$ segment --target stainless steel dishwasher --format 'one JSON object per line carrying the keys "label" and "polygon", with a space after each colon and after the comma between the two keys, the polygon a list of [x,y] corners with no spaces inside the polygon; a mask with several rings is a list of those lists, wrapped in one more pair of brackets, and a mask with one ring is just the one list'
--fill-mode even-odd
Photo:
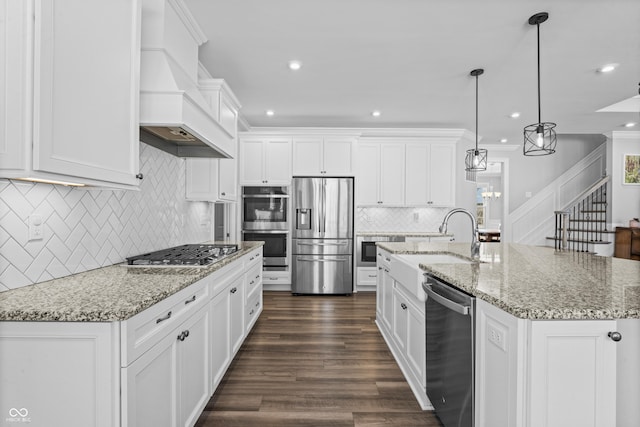
{"label": "stainless steel dishwasher", "polygon": [[427,295],[426,304],[426,393],[443,425],[447,427],[474,427],[474,396],[475,324],[475,298],[451,286],[427,272],[423,288]]}

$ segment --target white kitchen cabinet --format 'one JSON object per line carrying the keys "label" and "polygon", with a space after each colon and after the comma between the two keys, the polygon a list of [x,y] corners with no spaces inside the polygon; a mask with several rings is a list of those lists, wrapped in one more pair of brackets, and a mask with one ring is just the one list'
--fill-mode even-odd
{"label": "white kitchen cabinet", "polygon": [[[120,402],[113,397],[119,395],[119,379],[120,375],[119,356],[113,349],[119,342],[119,329],[116,324],[91,322],[9,322],[0,322],[0,406],[3,425],[30,425],[49,426],[53,425],[111,427],[120,423]],[[22,415],[8,412],[15,407]]]}
{"label": "white kitchen cabinet", "polygon": [[360,143],[358,149],[358,177],[357,200],[359,205],[381,205],[400,206],[404,205],[404,183],[405,179],[404,162],[404,144],[398,143]]}
{"label": "white kitchen cabinet", "polygon": [[[616,360],[619,344],[608,338],[608,333],[617,330],[617,320],[535,320],[519,319],[481,300],[476,301],[477,334],[476,368],[476,425],[544,426],[617,426],[616,415],[622,411],[616,408],[616,382],[622,373],[616,372]],[[630,340],[637,337],[622,337]]]}
{"label": "white kitchen cabinet", "polygon": [[290,185],[292,176],[291,161],[291,138],[252,138],[247,137],[240,140],[240,184],[249,186],[272,185]]}
{"label": "white kitchen cabinet", "polygon": [[393,311],[393,291],[394,281],[390,274],[390,256],[388,252],[378,249],[377,254],[378,280],[378,287],[377,291],[378,295],[378,305],[377,310],[381,318],[385,328],[389,331],[392,331]]}
{"label": "white kitchen cabinet", "polygon": [[7,0],[0,7],[0,30],[7,43],[0,43],[0,99],[4,106],[0,110],[0,177],[23,179],[42,179],[62,182],[130,188],[138,185],[139,147],[138,115],[140,38],[140,1],[128,0],[103,1],[99,0]]}
{"label": "white kitchen cabinet", "polygon": [[400,351],[405,360],[406,365],[417,383],[423,388],[426,384],[425,368],[426,364],[425,329],[425,320],[424,303],[419,302],[416,297],[411,297],[408,292],[404,291],[401,285],[396,281],[393,297],[393,309],[394,313],[393,324],[393,335]]}
{"label": "white kitchen cabinet", "polygon": [[420,143],[406,143],[405,204],[412,206],[426,205],[443,206],[455,206],[455,154],[456,148],[454,144]]}
{"label": "white kitchen cabinet", "polygon": [[187,158],[185,170],[186,176],[186,199],[194,201],[223,202],[232,202],[237,200],[238,187],[237,182],[237,159]]}
{"label": "white kitchen cabinet", "polygon": [[238,112],[240,105],[236,98],[224,80],[220,79],[206,79],[199,81],[199,88],[212,110],[213,116],[220,124],[233,138],[233,146],[231,150],[232,158],[228,159],[204,158],[186,158],[186,200],[218,202],[231,202],[237,200],[238,189],[237,128]]}
{"label": "white kitchen cabinet", "polygon": [[357,292],[375,290],[377,283],[377,278],[378,276],[377,271],[377,267],[357,267],[356,274]]}
{"label": "white kitchen cabinet", "polygon": [[229,290],[230,298],[230,315],[228,323],[230,330],[230,335],[231,351],[233,355],[239,350],[244,338],[244,328],[245,324],[244,320],[245,308],[244,285],[244,277],[241,277],[239,281],[235,282]]}
{"label": "white kitchen cabinet", "polygon": [[293,176],[349,176],[353,175],[353,156],[354,138],[342,138],[317,136],[319,137],[298,137],[293,139]]}
{"label": "white kitchen cabinet", "polygon": [[190,426],[194,425],[207,402],[210,395],[210,379],[209,375],[210,361],[210,308],[205,306],[172,330],[148,351],[130,365],[122,370],[123,380],[123,426]]}

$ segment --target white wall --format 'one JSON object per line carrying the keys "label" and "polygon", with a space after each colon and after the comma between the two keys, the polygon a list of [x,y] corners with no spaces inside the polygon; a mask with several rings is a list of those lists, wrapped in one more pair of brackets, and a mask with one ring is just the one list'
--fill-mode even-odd
{"label": "white wall", "polygon": [[521,149],[511,152],[505,152],[503,156],[510,158],[509,197],[509,212],[512,212],[527,201],[526,192],[531,192],[532,196],[539,192],[605,141],[604,135],[570,135],[559,135],[555,154],[544,156],[524,156]]}
{"label": "white wall", "polygon": [[640,155],[640,132],[626,132],[618,131],[612,133],[612,137],[608,142],[611,154],[608,162],[611,178],[611,221],[612,225],[627,226],[628,228],[629,220],[633,218],[640,218],[640,185],[627,185],[623,184],[623,159],[625,154],[636,154]]}
{"label": "white wall", "polygon": [[[181,244],[206,241],[211,239],[211,208],[207,202],[185,202],[185,161],[144,144],[140,144],[140,170],[145,176],[138,191],[73,188],[57,185],[0,180],[0,291],[19,287],[124,261],[126,257]],[[44,240],[28,241],[28,217],[33,214],[41,215],[44,221]]]}

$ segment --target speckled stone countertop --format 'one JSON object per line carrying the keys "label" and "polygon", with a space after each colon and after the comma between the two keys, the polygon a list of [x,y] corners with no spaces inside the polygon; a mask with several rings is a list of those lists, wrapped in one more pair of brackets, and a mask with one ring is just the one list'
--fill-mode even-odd
{"label": "speckled stone countertop", "polygon": [[448,234],[437,232],[426,232],[404,231],[395,231],[391,232],[379,231],[361,231],[356,233],[357,236],[364,236],[368,237],[377,236],[393,236],[416,237],[450,237],[454,235]]}
{"label": "speckled stone countertop", "polygon": [[[455,286],[520,318],[531,319],[603,319],[640,318],[640,262],[636,261],[574,252],[557,252],[552,248],[502,243],[483,243],[481,247],[481,262],[470,264],[420,264],[420,268]],[[378,246],[394,254],[421,253],[452,253],[468,258],[470,254],[470,243],[435,243],[417,242],[395,243],[379,242]]]}
{"label": "speckled stone countertop", "polygon": [[125,320],[231,263],[251,251],[263,245],[263,242],[243,242],[238,244],[239,250],[232,255],[208,267],[167,267],[163,268],[129,267],[124,264],[118,264],[68,276],[0,293],[0,321],[73,321],[108,322]]}

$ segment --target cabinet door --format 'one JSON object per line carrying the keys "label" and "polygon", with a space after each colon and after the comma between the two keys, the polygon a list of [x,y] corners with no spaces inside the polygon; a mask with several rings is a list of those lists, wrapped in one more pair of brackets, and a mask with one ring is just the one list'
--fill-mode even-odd
{"label": "cabinet door", "polygon": [[396,288],[393,293],[393,323],[392,327],[394,340],[403,354],[406,353],[407,335],[408,313],[408,306],[405,298],[401,295]]}
{"label": "cabinet door", "polygon": [[177,397],[179,408],[179,426],[193,426],[197,420],[209,399],[210,393],[210,350],[211,346],[210,337],[210,307],[204,307],[183,324],[179,331],[178,336],[185,334],[183,339],[178,339],[178,393]]}
{"label": "cabinet door", "polygon": [[264,184],[264,170],[265,142],[262,140],[255,140],[242,140],[240,146],[240,180],[242,185],[260,185]]}
{"label": "cabinet door", "polygon": [[324,165],[323,170],[324,174],[335,176],[348,176],[353,175],[353,167],[352,163],[353,159],[353,139],[325,138],[324,140],[323,163]]}
{"label": "cabinet door", "polygon": [[456,147],[452,144],[430,144],[430,158],[428,164],[429,177],[428,184],[430,195],[429,200],[433,205],[442,206],[455,206],[455,200],[456,170],[455,151]]}
{"label": "cabinet door", "polygon": [[392,331],[393,311],[393,280],[390,274],[390,270],[385,266],[382,271],[382,318],[385,325],[388,331]]}
{"label": "cabinet door", "polygon": [[240,347],[244,338],[244,320],[245,306],[243,276],[239,277],[241,278],[236,279],[227,291],[230,295],[230,316],[228,321],[230,325],[230,332],[231,354],[233,357]]}
{"label": "cabinet door", "polygon": [[293,140],[293,175],[317,175],[321,174],[323,167],[322,161],[323,159],[323,141],[321,137],[316,138],[298,138]]}
{"label": "cabinet door", "polygon": [[186,183],[186,200],[207,201],[216,201],[218,193],[218,159],[204,158],[187,158],[185,163]]}
{"label": "cabinet door", "polygon": [[230,327],[229,321],[230,317],[230,295],[228,291],[224,290],[214,298],[211,303],[211,358],[212,362],[211,367],[212,375],[211,390],[214,391],[221,380],[231,360]]}
{"label": "cabinet door", "polygon": [[406,152],[405,159],[406,163],[405,178],[405,201],[407,205],[428,205],[430,201],[429,180],[430,173],[429,158],[430,146],[425,143],[410,143],[406,145]]}
{"label": "cabinet door", "polygon": [[178,342],[174,334],[170,334],[127,367],[122,369],[123,403],[122,412],[123,416],[122,425],[126,427],[173,427],[177,419],[176,388],[177,375],[176,368],[177,346]]}
{"label": "cabinet door", "polygon": [[358,205],[375,205],[380,202],[379,193],[379,189],[380,145],[372,143],[361,143],[358,147],[358,173],[356,183],[356,199]]}
{"label": "cabinet door", "polygon": [[380,174],[380,199],[384,205],[404,205],[405,159],[405,149],[404,144],[382,144],[380,154],[381,159]]}
{"label": "cabinet door", "polygon": [[551,427],[570,426],[616,426],[616,343],[607,336],[609,331],[616,331],[616,321],[595,321],[581,320],[579,321],[533,321],[531,326],[530,383],[531,398],[530,407],[530,426],[544,425]]}
{"label": "cabinet door", "polygon": [[426,360],[426,353],[425,316],[424,312],[411,302],[407,302],[406,351],[406,358],[410,368],[422,386],[426,386],[426,378],[425,374]]}
{"label": "cabinet door", "polygon": [[35,13],[34,82],[33,170],[43,171],[137,186],[139,138],[138,119],[140,36],[140,2],[128,0],[37,0]]}
{"label": "cabinet door", "polygon": [[270,185],[280,184],[285,185],[290,185],[292,176],[291,171],[291,141],[287,139],[277,140],[267,140],[265,152],[265,173],[264,180]]}
{"label": "cabinet door", "polygon": [[218,199],[224,201],[236,201],[238,193],[238,170],[237,147],[235,147],[233,154],[235,158],[231,159],[218,159]]}

